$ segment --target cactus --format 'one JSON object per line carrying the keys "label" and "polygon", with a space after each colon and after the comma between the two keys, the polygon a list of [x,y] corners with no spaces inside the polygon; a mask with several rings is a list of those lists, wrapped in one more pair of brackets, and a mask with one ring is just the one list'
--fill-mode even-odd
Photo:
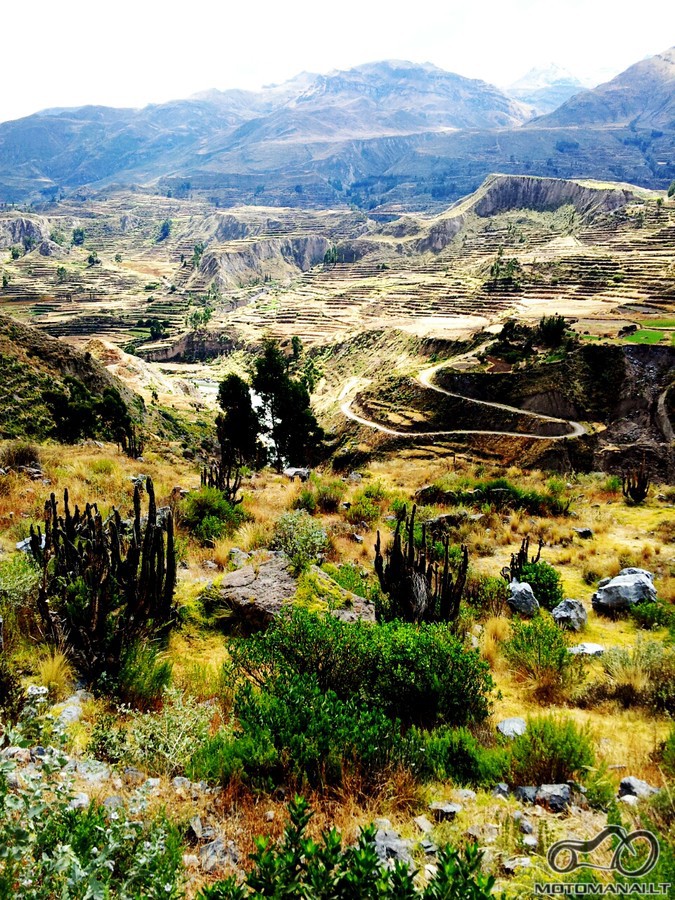
{"label": "cactus", "polygon": [[510,565],[503,568],[501,572],[502,577],[508,582],[521,580],[523,569],[525,565],[539,562],[543,545],[543,538],[540,537],[536,556],[529,560],[529,555],[530,537],[528,536],[523,539],[520,549],[517,554],[511,554],[511,560]]}
{"label": "cactus", "polygon": [[[449,538],[444,539],[444,556],[442,566],[432,561],[424,522],[422,526],[422,547],[416,552],[414,544],[414,533],[416,505],[407,519],[405,508],[397,523],[392,547],[387,553],[386,565],[381,549],[380,531],[377,532],[375,568],[382,590],[390,597],[392,612],[395,617],[414,622],[429,621],[453,621],[457,618],[468,571],[468,550],[462,545],[462,560],[454,579],[450,571],[449,558]],[[405,520],[407,535],[404,547],[400,528]]]}
{"label": "cactus", "polygon": [[174,616],[173,596],[176,582],[176,563],[172,513],[168,510],[161,522],[158,517],[152,480],[147,477],[148,510],[147,521],[142,522],[140,488],[137,484],[134,491],[134,518],[129,522],[124,522],[116,508],[104,521],[95,503],[87,505],[82,513],[77,505],[71,513],[68,491],[64,491],[63,515],[59,514],[54,493],[44,506],[44,535],[39,527],[30,529],[30,549],[43,570],[37,600],[38,612],[49,640],[67,647],[80,673],[92,683],[104,672],[114,676],[119,667],[123,650],[140,637],[161,635],[169,628]]}
{"label": "cactus", "polygon": [[624,497],[629,503],[636,504],[642,503],[646,499],[650,485],[650,480],[646,465],[645,458],[643,454],[641,466],[628,472],[622,477],[622,490]]}
{"label": "cactus", "polygon": [[132,423],[120,436],[122,450],[128,456],[133,459],[137,459],[143,454],[144,448],[144,438],[140,429]]}

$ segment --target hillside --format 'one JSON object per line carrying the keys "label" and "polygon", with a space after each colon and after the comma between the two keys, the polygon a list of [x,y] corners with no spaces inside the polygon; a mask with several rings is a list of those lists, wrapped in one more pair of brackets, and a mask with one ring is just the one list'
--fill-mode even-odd
{"label": "hillside", "polygon": [[552,65],[547,67],[533,68],[506,89],[506,93],[519,102],[531,108],[534,115],[541,115],[551,112],[560,106],[571,97],[584,90],[584,86],[581,81],[569,72],[556,65]]}
{"label": "hillside", "polygon": [[[5,438],[18,436],[42,439],[48,436],[59,436],[59,426],[64,432],[72,426],[73,435],[92,437],[107,433],[107,429],[115,426],[111,417],[121,411],[137,421],[144,418],[144,402],[87,353],[81,353],[65,342],[49,337],[39,330],[23,324],[5,315],[0,315],[0,437]],[[90,411],[107,398],[112,401],[112,414],[102,410]],[[85,416],[92,420],[85,428]]]}

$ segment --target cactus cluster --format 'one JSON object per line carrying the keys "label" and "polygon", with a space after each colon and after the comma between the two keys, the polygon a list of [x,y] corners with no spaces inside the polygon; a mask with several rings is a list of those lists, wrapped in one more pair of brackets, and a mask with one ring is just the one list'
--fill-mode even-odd
{"label": "cactus cluster", "polygon": [[44,531],[30,527],[30,549],[42,570],[37,601],[38,610],[47,638],[58,646],[65,646],[81,674],[92,683],[104,672],[114,677],[125,649],[142,637],[159,635],[169,627],[174,617],[173,597],[176,580],[176,562],[172,513],[158,514],[152,480],[148,477],[145,482],[148,499],[148,517],[141,517],[141,487],[137,482],[134,492],[134,516],[125,522],[116,509],[104,520],[96,504],[87,504],[83,512],[77,505],[71,513],[68,491],[64,491],[63,515],[59,513],[57,501],[53,492],[44,509]]}
{"label": "cactus cluster", "polygon": [[[389,597],[393,616],[410,622],[435,621],[453,621],[457,618],[468,572],[468,550],[462,545],[462,558],[454,577],[451,571],[449,557],[449,538],[445,536],[442,566],[433,561],[426,530],[426,525],[422,523],[422,540],[420,549],[416,551],[414,538],[416,506],[413,505],[411,515],[407,518],[405,508],[397,523],[392,547],[387,553],[386,563],[382,553],[380,534],[378,530],[375,551],[375,569],[382,589]],[[407,537],[404,542],[401,526],[405,523]]]}
{"label": "cactus cluster", "polygon": [[529,557],[530,537],[528,536],[523,539],[518,553],[512,553],[511,558],[510,565],[503,568],[501,572],[502,577],[508,582],[521,580],[524,567],[530,564],[535,564],[540,561],[541,553],[544,543],[543,538],[539,538],[537,553],[531,560]]}

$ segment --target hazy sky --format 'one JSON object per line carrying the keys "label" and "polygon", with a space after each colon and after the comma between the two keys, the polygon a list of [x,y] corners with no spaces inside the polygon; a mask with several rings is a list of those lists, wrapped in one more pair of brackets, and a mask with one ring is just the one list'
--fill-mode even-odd
{"label": "hazy sky", "polygon": [[387,58],[428,61],[453,72],[505,85],[517,79],[531,67],[555,62],[592,84],[608,79],[634,62],[675,45],[675,2],[671,0],[561,0],[429,0],[405,4],[381,0],[342,0],[322,3],[317,0],[259,0],[247,3],[206,0],[176,4],[154,0],[116,0],[115,4],[86,0],[35,0],[26,6],[3,12],[2,66],[5,86],[0,96],[0,120],[16,118],[51,106],[73,106],[91,103],[120,106],[140,106],[186,96],[208,88],[255,87],[288,79],[302,70],[322,72]]}

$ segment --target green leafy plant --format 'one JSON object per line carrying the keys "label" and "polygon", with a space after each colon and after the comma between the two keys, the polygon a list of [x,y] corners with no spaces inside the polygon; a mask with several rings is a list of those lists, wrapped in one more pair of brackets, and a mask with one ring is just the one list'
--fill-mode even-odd
{"label": "green leafy plant", "polygon": [[529,562],[522,566],[520,581],[530,585],[536,598],[542,607],[550,611],[554,609],[564,598],[561,576],[555,568],[543,560],[535,562]]}
{"label": "green leafy plant", "polygon": [[188,530],[194,536],[203,544],[207,544],[235,531],[244,521],[245,515],[239,506],[230,503],[222,492],[215,487],[203,487],[196,491],[191,491],[184,500],[181,509],[181,522]]}
{"label": "green leafy plant", "polygon": [[147,710],[160,704],[164,690],[170,683],[172,671],[172,664],[163,657],[159,647],[148,642],[138,641],[124,650],[118,675],[113,689],[123,702],[139,709]]}
{"label": "green leafy plant", "polygon": [[481,786],[491,786],[504,779],[510,768],[510,755],[507,749],[500,747],[484,747],[467,728],[455,728],[441,727],[428,732],[411,729],[407,737],[409,748],[409,759],[417,761],[413,768],[419,777],[443,781],[450,780],[458,784]]}

